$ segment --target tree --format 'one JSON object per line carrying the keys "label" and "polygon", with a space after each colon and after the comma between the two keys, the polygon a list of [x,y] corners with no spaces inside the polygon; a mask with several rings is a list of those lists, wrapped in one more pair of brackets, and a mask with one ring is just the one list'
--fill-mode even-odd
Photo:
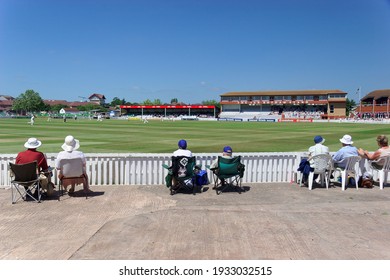
{"label": "tree", "polygon": [[126,103],[125,99],[122,99],[122,100],[117,97],[114,97],[111,103],[110,102],[111,106],[115,107],[117,106],[126,104]]}
{"label": "tree", "polygon": [[146,100],[142,102],[142,105],[161,105],[162,103],[160,99],[154,99],[152,102],[150,99],[146,99]]}
{"label": "tree", "polygon": [[153,103],[150,99],[146,99],[146,100],[142,102],[142,105],[153,105]]}
{"label": "tree", "polygon": [[217,107],[218,108],[220,108],[220,103],[215,100],[206,100],[201,102],[203,106],[204,105],[213,105]]}
{"label": "tree", "polygon": [[349,116],[351,111],[356,107],[356,102],[354,100],[350,99],[347,98],[346,101],[346,114],[347,118]]}
{"label": "tree", "polygon": [[43,110],[45,109],[45,105],[43,101],[38,92],[34,92],[36,91],[29,89],[31,90],[26,90],[25,93],[20,94],[14,101],[13,104],[13,110],[26,113],[30,112],[30,113]]}
{"label": "tree", "polygon": [[89,112],[87,111],[98,110],[104,112],[108,111],[107,109],[100,105],[96,104],[86,104],[88,105],[77,106],[77,109],[80,111]]}
{"label": "tree", "polygon": [[173,104],[177,104],[178,103],[178,99],[176,98],[172,98],[170,103]]}

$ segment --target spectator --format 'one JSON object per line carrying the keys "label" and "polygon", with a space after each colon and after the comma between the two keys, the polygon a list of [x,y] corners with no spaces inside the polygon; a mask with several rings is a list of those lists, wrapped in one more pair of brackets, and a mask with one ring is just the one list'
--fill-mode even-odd
{"label": "spectator", "polygon": [[390,149],[388,143],[388,137],[384,135],[379,135],[376,140],[379,147],[375,152],[371,153],[370,154],[367,150],[363,150],[362,148],[357,149],[360,156],[367,159],[371,161],[376,161],[371,163],[373,167],[377,169],[381,169],[383,166],[383,159],[386,157],[390,156]]}
{"label": "spectator", "polygon": [[358,150],[356,147],[352,146],[353,142],[351,136],[346,134],[339,140],[342,144],[342,148],[341,148],[334,154],[332,158],[335,164],[335,167],[345,168],[345,161],[344,163],[345,158],[353,156],[358,156]]}
{"label": "spectator", "polygon": [[[187,149],[187,144],[186,140],[182,139],[178,141],[178,149],[172,153],[174,157],[183,156],[188,157],[192,157],[192,153],[191,151]],[[176,187],[177,189],[178,183],[177,179],[174,176],[173,177],[171,172],[169,172],[165,178],[167,187],[173,186],[174,190]],[[172,171],[172,166],[170,168]]]}
{"label": "spectator", "polygon": [[[223,149],[222,157],[224,158],[231,159],[233,158],[232,152],[232,148],[229,146],[225,146]],[[210,166],[210,170],[212,170],[215,174],[217,167],[218,169],[218,157],[217,159],[213,161],[213,162]],[[225,179],[221,178],[220,180],[222,185],[225,185]],[[214,185],[213,189],[217,188]]]}
{"label": "spectator", "polygon": [[36,161],[38,166],[38,171],[40,174],[40,183],[42,190],[46,191],[47,196],[53,195],[54,191],[54,185],[51,181],[51,169],[47,163],[46,156],[41,152],[36,149],[41,146],[43,143],[36,138],[29,138],[24,146],[27,150],[18,153],[15,163],[18,164],[24,164]]}
{"label": "spectator", "polygon": [[314,137],[314,141],[315,145],[310,147],[309,150],[309,157],[308,159],[311,167],[313,167],[314,161],[313,163],[312,157],[316,155],[323,154],[329,154],[329,148],[323,144],[325,141],[325,139],[318,135]]}
{"label": "spectator", "polygon": [[173,152],[173,156],[185,156],[190,157],[192,156],[192,152],[191,151],[187,149],[187,144],[186,140],[183,139],[178,142],[178,148],[177,150]]}
{"label": "spectator", "polygon": [[[225,158],[229,159],[233,158],[232,152],[232,148],[229,146],[225,146],[223,149],[222,157]],[[217,159],[213,161],[214,162],[210,165],[210,169],[214,169],[218,167],[218,157]]]}
{"label": "spectator", "polygon": [[[308,177],[311,171],[314,171],[314,162],[311,157],[321,154],[329,154],[329,150],[327,146],[323,145],[325,141],[325,139],[321,137],[323,136],[318,135],[313,138],[315,145],[310,147],[308,151],[309,153],[307,160],[306,158],[302,159],[299,165],[298,172],[299,170],[302,174],[302,183],[308,184]],[[318,176],[318,174],[315,174],[313,178],[316,179]]]}
{"label": "spectator", "polygon": [[[75,184],[79,184],[83,183],[84,192],[92,192],[89,188],[88,179],[86,172],[86,159],[84,154],[80,151],[78,151],[79,147],[80,147],[79,140],[75,139],[72,135],[68,135],[65,139],[65,143],[61,146],[64,151],[59,152],[56,161],[56,169],[60,170],[60,166],[59,164],[61,159],[66,159],[81,158],[83,162],[83,173],[84,171],[83,178],[78,181],[74,181],[74,179],[70,180],[63,180],[63,185],[66,192],[67,186],[72,185],[70,189],[69,188],[69,193],[72,194],[75,188]],[[59,179],[63,179],[63,176],[60,172],[58,175]]]}

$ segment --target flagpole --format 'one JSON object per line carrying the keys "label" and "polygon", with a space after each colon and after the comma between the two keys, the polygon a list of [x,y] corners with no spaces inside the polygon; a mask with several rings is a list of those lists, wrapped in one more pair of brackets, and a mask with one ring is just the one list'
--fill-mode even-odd
{"label": "flagpole", "polygon": [[360,115],[362,118],[363,113],[362,115],[362,111],[361,96],[361,87],[360,85],[358,89],[359,93],[359,98],[358,96],[359,99],[360,111]]}

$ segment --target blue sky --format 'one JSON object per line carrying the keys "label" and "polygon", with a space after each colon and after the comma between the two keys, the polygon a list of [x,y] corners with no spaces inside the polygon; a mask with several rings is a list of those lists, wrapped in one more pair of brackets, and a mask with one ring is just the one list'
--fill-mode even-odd
{"label": "blue sky", "polygon": [[169,102],[174,97],[185,103],[198,103],[204,100],[219,100],[219,95],[231,91],[338,89],[348,92],[351,99],[357,99],[356,89],[362,87],[361,97],[373,90],[390,88],[390,0],[190,0],[0,0],[0,93],[16,97],[28,89],[34,89],[43,99],[63,99],[75,101],[94,93],[105,94],[108,103],[115,97],[132,102],[159,99],[163,102]]}

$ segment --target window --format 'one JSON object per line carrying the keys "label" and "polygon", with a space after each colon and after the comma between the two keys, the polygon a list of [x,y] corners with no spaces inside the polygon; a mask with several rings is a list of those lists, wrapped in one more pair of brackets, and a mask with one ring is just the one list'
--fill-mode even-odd
{"label": "window", "polygon": [[334,113],[334,105],[330,105],[330,113]]}
{"label": "window", "polygon": [[345,98],[345,94],[329,94],[329,98]]}
{"label": "window", "polygon": [[238,100],[238,97],[232,97],[228,96],[230,97],[221,97],[221,101],[233,101]]}

